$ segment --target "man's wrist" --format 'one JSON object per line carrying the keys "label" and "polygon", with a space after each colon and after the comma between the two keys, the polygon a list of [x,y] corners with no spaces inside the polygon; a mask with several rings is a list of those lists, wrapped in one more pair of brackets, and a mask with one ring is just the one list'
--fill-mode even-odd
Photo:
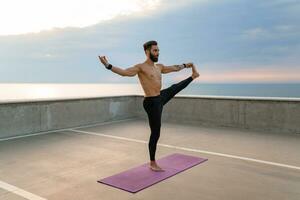
{"label": "man's wrist", "polygon": [[180,71],[181,70],[183,70],[181,69],[186,68],[186,65],[184,64],[180,64],[182,65],[177,65]]}
{"label": "man's wrist", "polygon": [[107,69],[111,70],[112,66],[110,63],[106,63],[105,66]]}

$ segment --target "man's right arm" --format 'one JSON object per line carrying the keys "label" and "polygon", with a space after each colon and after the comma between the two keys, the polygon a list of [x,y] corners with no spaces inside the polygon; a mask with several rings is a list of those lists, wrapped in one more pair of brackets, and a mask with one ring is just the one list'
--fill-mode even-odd
{"label": "man's right arm", "polygon": [[123,76],[134,76],[140,71],[140,67],[139,64],[137,64],[132,67],[126,68],[128,69],[123,69],[119,67],[115,66],[114,66],[109,63],[108,62],[105,56],[98,56],[102,64],[108,69],[109,69],[115,73],[120,75]]}
{"label": "man's right arm", "polygon": [[128,69],[124,69],[114,66],[112,66],[111,71],[113,71],[113,72],[122,76],[134,76],[138,73],[140,69],[138,64],[137,64],[132,67],[126,68]]}

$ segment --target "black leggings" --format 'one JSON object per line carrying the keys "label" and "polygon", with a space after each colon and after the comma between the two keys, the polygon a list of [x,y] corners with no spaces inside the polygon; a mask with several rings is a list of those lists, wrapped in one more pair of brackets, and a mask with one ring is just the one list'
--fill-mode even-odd
{"label": "black leggings", "polygon": [[149,126],[150,124],[151,133],[148,145],[150,156],[150,160],[153,161],[155,160],[155,155],[157,143],[160,136],[161,120],[161,118],[163,107],[167,102],[179,92],[192,82],[193,78],[191,76],[183,80],[178,83],[174,84],[167,88],[160,91],[160,95],[154,96],[144,97],[143,104],[143,106],[148,116]]}

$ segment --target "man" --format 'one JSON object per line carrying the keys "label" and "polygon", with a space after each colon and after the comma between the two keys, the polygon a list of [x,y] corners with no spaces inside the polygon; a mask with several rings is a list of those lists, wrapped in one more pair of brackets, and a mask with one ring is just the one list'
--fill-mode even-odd
{"label": "man", "polygon": [[[143,106],[148,116],[148,120],[151,132],[151,133],[148,145],[150,157],[150,169],[154,171],[165,171],[160,167],[158,166],[155,160],[155,155],[157,143],[160,136],[161,118],[163,107],[167,102],[196,78],[200,76],[195,67],[193,63],[189,63],[178,65],[166,66],[162,64],[154,64],[158,61],[159,53],[159,49],[156,41],[152,40],[147,42],[143,45],[146,56],[146,60],[142,63],[137,64],[129,68],[125,69],[120,68],[109,63],[105,56],[98,56],[101,62],[105,67],[113,72],[122,76],[134,76],[137,74],[145,94],[143,102]],[[178,83],[174,84],[169,87],[165,89],[161,90],[161,74],[179,71],[184,68],[192,68],[192,75]]]}

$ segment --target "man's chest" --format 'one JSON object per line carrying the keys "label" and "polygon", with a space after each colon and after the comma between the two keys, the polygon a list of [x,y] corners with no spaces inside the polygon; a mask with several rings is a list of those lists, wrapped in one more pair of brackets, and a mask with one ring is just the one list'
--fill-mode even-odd
{"label": "man's chest", "polygon": [[148,67],[144,67],[142,70],[142,72],[143,76],[144,76],[150,79],[157,79],[159,78],[160,80],[161,76],[161,71],[160,67],[156,66],[151,67],[147,66]]}

